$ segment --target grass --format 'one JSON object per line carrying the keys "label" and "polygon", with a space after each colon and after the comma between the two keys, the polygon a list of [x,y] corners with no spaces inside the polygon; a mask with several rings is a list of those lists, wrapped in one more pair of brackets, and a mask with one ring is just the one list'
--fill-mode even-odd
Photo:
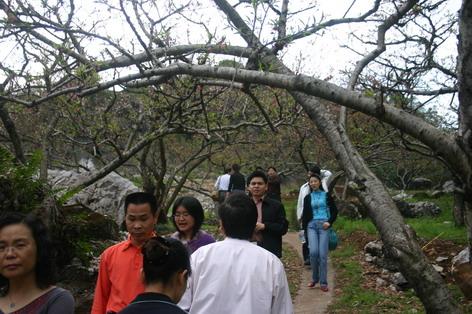
{"label": "grass", "polygon": [[299,225],[297,220],[296,211],[297,201],[299,201],[295,198],[296,199],[283,199],[282,202],[283,202],[286,213],[286,218],[288,219],[289,223],[289,227],[290,231],[298,231],[299,229]]}
{"label": "grass", "polygon": [[330,253],[333,265],[336,265],[336,289],[341,291],[340,292],[329,307],[329,313],[389,313],[393,312],[398,313],[420,313],[422,310],[422,306],[417,297],[408,292],[400,295],[389,295],[363,286],[364,282],[364,271],[357,259],[358,249],[353,244],[345,243],[336,250]]}
{"label": "grass", "polygon": [[[341,244],[336,250],[331,252],[330,256],[336,269],[336,285],[340,290],[329,308],[329,313],[425,313],[421,302],[416,296],[413,290],[397,293],[379,290],[372,287],[366,287],[364,273],[360,260],[363,256],[361,249],[353,240],[354,232],[361,230],[374,236],[378,233],[370,219],[352,220],[339,216],[334,226],[341,236]],[[446,195],[437,199],[413,198],[405,200],[409,202],[424,201],[432,201],[442,209],[441,215],[434,217],[410,218],[405,220],[416,232],[418,236],[427,240],[438,237],[443,240],[450,240],[459,244],[465,244],[467,240],[465,227],[454,227],[451,207],[453,203],[452,196]],[[458,287],[453,284],[448,284],[454,299],[460,304],[464,313],[472,313],[472,302],[465,302]]]}
{"label": "grass", "polygon": [[432,239],[438,236],[444,240],[450,240],[459,244],[466,244],[467,242],[466,230],[465,226],[457,227],[454,225],[454,221],[452,213],[453,199],[452,195],[445,195],[437,199],[417,198],[406,199],[407,202],[430,201],[434,203],[442,209],[441,214],[436,217],[408,218],[406,221],[416,232],[419,237],[427,239]]}

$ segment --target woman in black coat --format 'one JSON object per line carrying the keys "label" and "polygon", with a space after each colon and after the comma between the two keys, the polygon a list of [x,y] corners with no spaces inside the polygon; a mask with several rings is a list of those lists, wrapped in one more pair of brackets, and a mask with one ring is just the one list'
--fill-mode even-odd
{"label": "woman in black coat", "polygon": [[320,289],[325,292],[328,291],[327,273],[328,241],[328,230],[332,225],[336,219],[337,215],[337,208],[331,196],[323,190],[320,176],[316,174],[310,174],[309,183],[311,191],[304,199],[304,206],[302,216],[302,225],[304,230],[307,230],[309,247],[310,262],[312,270],[312,280],[307,287],[313,288],[318,283],[320,283]]}

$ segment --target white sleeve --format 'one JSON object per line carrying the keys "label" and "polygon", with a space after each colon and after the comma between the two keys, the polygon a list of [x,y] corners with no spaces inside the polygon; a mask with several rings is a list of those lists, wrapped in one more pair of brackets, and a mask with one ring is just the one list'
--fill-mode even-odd
{"label": "white sleeve", "polygon": [[297,216],[297,219],[300,220],[302,216],[303,210],[303,201],[305,196],[304,193],[304,186],[303,184],[300,188],[297,204],[296,212]]}
{"label": "white sleeve", "polygon": [[[187,285],[186,290],[182,297],[178,303],[177,305],[184,310],[188,312],[189,312],[190,309],[192,304],[193,298],[193,282],[194,282],[193,278],[193,274],[191,274],[188,279],[187,281]],[[192,257],[191,258],[191,270],[195,269]]]}
{"label": "white sleeve", "polygon": [[214,186],[215,188],[215,189],[219,190],[219,185],[221,177],[222,176],[219,176],[216,181]]}
{"label": "white sleeve", "polygon": [[328,170],[323,170],[325,169],[321,170],[322,184],[323,189],[327,192],[328,192],[328,181],[330,177],[332,174],[333,173]]}
{"label": "white sleeve", "polygon": [[274,293],[272,303],[271,314],[293,314],[293,307],[289,289],[288,283],[285,272],[281,263],[279,271],[276,271],[274,275],[275,276],[274,280],[275,282]]}

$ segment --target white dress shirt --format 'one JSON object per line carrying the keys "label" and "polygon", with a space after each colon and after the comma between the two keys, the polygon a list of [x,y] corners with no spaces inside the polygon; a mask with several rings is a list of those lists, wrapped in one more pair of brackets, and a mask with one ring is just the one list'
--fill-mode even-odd
{"label": "white dress shirt", "polygon": [[[300,220],[302,216],[303,210],[303,201],[306,196],[310,193],[310,189],[308,181],[307,183],[303,184],[300,188],[297,205],[297,219]],[[329,178],[332,174],[329,170],[321,170],[320,173],[322,187],[323,187],[324,191],[328,192],[328,187],[327,183]]]}
{"label": "white dress shirt", "polygon": [[186,291],[178,305],[191,314],[253,314],[293,314],[293,309],[286,276],[283,265],[277,257],[268,251],[248,241],[231,238],[226,239],[200,248],[192,254],[191,259],[192,274],[189,278]]}
{"label": "white dress shirt", "polygon": [[220,176],[219,176],[216,182],[215,183],[215,188],[219,191],[228,191],[231,174],[224,174]]}

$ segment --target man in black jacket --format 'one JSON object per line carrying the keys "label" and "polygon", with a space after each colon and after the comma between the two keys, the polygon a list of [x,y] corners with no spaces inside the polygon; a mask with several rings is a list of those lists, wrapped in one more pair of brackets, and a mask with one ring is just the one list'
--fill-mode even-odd
{"label": "man in black jacket", "polygon": [[255,230],[255,237],[259,245],[279,257],[282,257],[282,236],[288,231],[288,221],[287,221],[284,207],[281,202],[265,197],[265,194],[267,190],[268,179],[264,172],[260,171],[255,171],[247,178],[248,189],[252,198],[256,205],[258,212],[258,217]]}

